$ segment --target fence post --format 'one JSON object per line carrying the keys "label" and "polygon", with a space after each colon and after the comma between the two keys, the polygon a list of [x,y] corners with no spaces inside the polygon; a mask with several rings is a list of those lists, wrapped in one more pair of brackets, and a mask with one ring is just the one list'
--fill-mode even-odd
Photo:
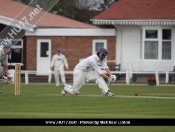
{"label": "fence post", "polygon": [[25,84],[28,84],[29,83],[28,78],[28,73],[29,72],[25,71]]}
{"label": "fence post", "polygon": [[155,72],[156,80],[156,85],[159,86],[159,76],[158,71]]}
{"label": "fence post", "polygon": [[169,71],[167,71],[166,74],[166,83],[169,83]]}
{"label": "fence post", "polygon": [[52,79],[52,71],[50,71],[48,77],[48,83],[50,83]]}
{"label": "fence post", "polygon": [[126,71],[126,82],[128,86],[130,83],[129,71]]}

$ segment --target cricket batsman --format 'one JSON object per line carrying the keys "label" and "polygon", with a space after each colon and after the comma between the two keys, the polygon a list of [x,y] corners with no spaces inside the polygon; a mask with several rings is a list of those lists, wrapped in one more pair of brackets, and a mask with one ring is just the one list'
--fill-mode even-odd
{"label": "cricket batsman", "polygon": [[[0,66],[0,87],[1,89],[3,83],[4,84],[12,83],[12,78],[8,77],[8,71],[7,73],[8,69],[8,54],[9,56],[14,49],[15,49],[12,44],[8,43],[9,44],[5,44],[2,49],[1,47],[0,50],[0,61],[3,66]],[[4,93],[0,92],[0,95],[4,95]]]}
{"label": "cricket batsman", "polygon": [[[62,95],[66,95],[64,94],[69,93],[73,95],[78,95],[81,88],[85,79],[93,81],[95,81],[100,89],[102,90],[102,95],[105,96],[114,96],[114,95],[110,90],[104,79],[105,78],[107,78],[109,83],[113,82],[116,80],[116,76],[111,74],[111,72],[108,66],[107,67],[106,59],[108,55],[108,53],[106,49],[104,48],[100,48],[97,53],[88,57],[77,64],[74,69],[73,74],[73,86],[69,85],[65,86],[63,90],[61,91]],[[104,69],[105,69],[106,73],[104,73],[98,65],[100,64]]]}

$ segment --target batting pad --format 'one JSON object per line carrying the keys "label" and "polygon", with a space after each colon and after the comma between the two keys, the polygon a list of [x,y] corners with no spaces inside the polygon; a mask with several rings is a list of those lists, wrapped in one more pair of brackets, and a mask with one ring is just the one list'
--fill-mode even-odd
{"label": "batting pad", "polygon": [[98,83],[99,88],[101,88],[103,92],[106,92],[104,93],[108,92],[108,88],[109,90],[108,86],[104,80],[103,77],[102,77],[99,75],[98,74],[95,70],[94,72],[94,76],[96,79],[97,85]]}

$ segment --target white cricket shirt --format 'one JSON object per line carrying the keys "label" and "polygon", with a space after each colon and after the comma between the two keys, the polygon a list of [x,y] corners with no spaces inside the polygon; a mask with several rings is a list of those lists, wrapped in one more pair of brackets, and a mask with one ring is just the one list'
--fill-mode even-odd
{"label": "white cricket shirt", "polygon": [[60,54],[61,55],[55,54],[52,58],[51,66],[63,68],[62,67],[66,66],[64,67],[68,68],[68,65],[67,60],[65,56],[66,55]]}
{"label": "white cricket shirt", "polygon": [[103,73],[101,69],[98,65],[99,64],[105,69],[109,68],[106,63],[106,60],[101,61],[99,57],[95,54],[93,55],[92,55],[88,57],[80,62],[75,66],[75,69],[82,70],[80,71],[86,72],[90,70],[94,70],[92,69],[96,70],[99,74],[102,74]]}

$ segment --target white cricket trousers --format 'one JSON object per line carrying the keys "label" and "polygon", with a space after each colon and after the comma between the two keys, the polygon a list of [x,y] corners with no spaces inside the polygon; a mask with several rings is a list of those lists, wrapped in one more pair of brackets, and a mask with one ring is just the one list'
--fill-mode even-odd
{"label": "white cricket trousers", "polygon": [[54,68],[55,81],[57,85],[60,85],[59,76],[60,73],[62,83],[63,83],[65,87],[66,85],[65,76],[64,72],[64,68]]}
{"label": "white cricket trousers", "polygon": [[108,86],[104,80],[102,76],[100,76],[97,72],[92,70],[87,72],[84,72],[77,69],[74,69],[73,74],[73,87],[71,89],[67,90],[65,90],[71,94],[79,93],[79,91],[81,88],[85,80],[86,79],[92,81],[97,81],[98,86],[102,89],[102,91],[106,93],[106,91],[107,93],[109,89]]}

